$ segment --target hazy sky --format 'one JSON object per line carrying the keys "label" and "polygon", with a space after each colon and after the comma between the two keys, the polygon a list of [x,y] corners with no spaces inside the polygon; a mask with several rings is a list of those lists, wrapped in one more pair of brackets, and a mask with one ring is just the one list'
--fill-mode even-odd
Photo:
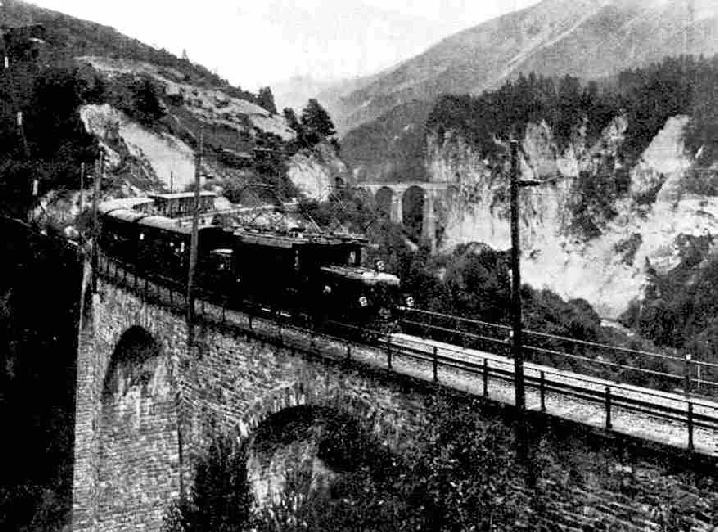
{"label": "hazy sky", "polygon": [[106,2],[95,0],[30,0],[31,3],[111,26],[126,34],[157,47],[165,48],[178,55],[185,49],[190,59],[216,71],[233,83],[251,90],[299,75],[322,80],[356,76],[375,72],[417,54],[447,35],[507,12],[534,4],[537,0],[207,0],[193,3],[179,0],[124,0],[120,2]]}

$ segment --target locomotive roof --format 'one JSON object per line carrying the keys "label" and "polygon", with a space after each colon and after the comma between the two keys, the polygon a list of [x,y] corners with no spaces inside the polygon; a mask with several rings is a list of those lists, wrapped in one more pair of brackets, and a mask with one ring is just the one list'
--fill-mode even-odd
{"label": "locomotive roof", "polygon": [[98,206],[98,210],[100,214],[107,214],[111,212],[116,211],[119,209],[131,210],[144,205],[148,205],[153,203],[152,198],[143,197],[138,198],[117,198],[105,201]]}
{"label": "locomotive roof", "polygon": [[271,234],[254,233],[240,230],[234,232],[234,235],[239,238],[242,242],[261,245],[271,247],[285,248],[287,249],[291,248],[298,243],[297,239],[286,236]]}
{"label": "locomotive roof", "polygon": [[179,225],[175,220],[162,216],[145,216],[139,223],[140,226],[148,227],[183,234],[189,234],[191,231],[191,227]]}
{"label": "locomotive roof", "polygon": [[233,234],[244,242],[263,245],[273,247],[290,248],[296,246],[306,246],[315,245],[332,246],[355,243],[359,244],[364,243],[356,238],[352,239],[342,238],[336,235],[317,234],[305,233],[297,235],[286,235],[273,232],[256,232],[244,229],[236,229]]}
{"label": "locomotive roof", "polygon": [[320,267],[322,271],[333,274],[360,281],[366,284],[375,284],[384,283],[397,286],[400,284],[399,278],[395,275],[360,267],[342,266],[332,265]]}
{"label": "locomotive roof", "polygon": [[[162,193],[148,194],[149,198],[155,199],[168,200],[190,198],[194,198],[195,194],[194,192],[184,192],[180,193]],[[217,197],[216,193],[208,191],[200,191],[200,197]]]}
{"label": "locomotive roof", "polygon": [[117,208],[105,213],[111,216],[111,218],[127,222],[134,222],[146,216],[146,214],[127,208]]}

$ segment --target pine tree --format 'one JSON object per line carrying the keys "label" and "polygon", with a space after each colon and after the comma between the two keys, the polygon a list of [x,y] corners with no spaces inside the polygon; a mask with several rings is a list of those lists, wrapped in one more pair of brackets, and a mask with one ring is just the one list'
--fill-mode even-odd
{"label": "pine tree", "polygon": [[273,114],[277,114],[277,110],[273,94],[272,93],[271,88],[268,86],[259,89],[257,100],[259,105],[266,110]]}
{"label": "pine tree", "polygon": [[158,94],[158,90],[150,79],[145,78],[141,78],[134,83],[132,87],[132,96],[137,118],[142,123],[146,125],[150,125],[165,115],[167,111]]}
{"label": "pine tree", "polygon": [[293,108],[284,108],[283,113],[284,117],[287,122],[287,125],[299,135],[302,130],[301,125],[299,121]]}
{"label": "pine tree", "polygon": [[304,144],[308,147],[313,146],[329,137],[335,135],[334,125],[327,111],[320,105],[316,99],[310,99],[307,105],[302,112],[301,123],[304,130]]}

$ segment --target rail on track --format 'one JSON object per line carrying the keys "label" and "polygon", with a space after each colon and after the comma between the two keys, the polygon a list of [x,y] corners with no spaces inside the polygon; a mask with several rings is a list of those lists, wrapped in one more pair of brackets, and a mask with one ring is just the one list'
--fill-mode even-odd
{"label": "rail on track", "polygon": [[[547,365],[557,364],[559,370],[563,364],[569,366],[571,371],[597,377],[609,376],[610,380],[640,385],[645,388],[652,387],[645,384],[648,379],[659,380],[665,389],[680,388],[683,393],[714,398],[718,392],[718,364],[691,358],[652,352],[566,337],[525,328],[522,347],[526,359],[551,360]],[[492,353],[510,356],[510,346],[509,342],[511,327],[503,325],[418,309],[404,308],[402,324],[407,328],[422,331],[423,335],[434,338],[444,338],[450,343],[462,346],[473,346]],[[576,368],[572,363],[580,363],[582,367]],[[657,365],[659,369],[644,366]]]}
{"label": "rail on track", "polygon": [[[378,361],[390,371],[396,371],[397,360],[412,361],[428,369],[428,378],[437,384],[451,385],[441,377],[449,372],[460,372],[471,376],[481,383],[481,395],[490,399],[490,387],[501,381],[511,386],[514,380],[513,361],[497,354],[406,335],[362,329],[347,323],[329,322],[320,330],[308,323],[305,318],[261,304],[246,302],[239,306],[230,306],[228,300],[220,294],[205,290],[198,291],[195,306],[195,319],[224,326],[236,327],[279,345],[318,356],[335,359],[340,358],[362,362],[361,352],[372,351],[372,366]],[[717,455],[718,449],[695,448],[696,430],[708,431],[718,441],[718,403],[688,394],[664,392],[527,362],[524,376],[526,388],[539,396],[537,409],[548,414],[547,400],[552,394],[571,398],[601,408],[604,429],[613,431],[616,411],[629,412],[683,426],[687,450]],[[177,313],[186,313],[187,295],[183,283],[155,273],[139,272],[130,264],[100,255],[98,262],[98,276],[131,290],[150,302],[162,304]],[[470,339],[498,342],[497,338],[468,332],[463,341]],[[447,332],[456,334],[458,330],[445,328]],[[472,321],[451,316],[455,320]]]}

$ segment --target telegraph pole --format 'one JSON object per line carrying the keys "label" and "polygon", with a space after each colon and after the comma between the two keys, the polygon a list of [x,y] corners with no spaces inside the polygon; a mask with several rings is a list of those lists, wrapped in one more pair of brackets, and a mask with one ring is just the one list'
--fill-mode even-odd
{"label": "telegraph pole", "polygon": [[[83,210],[84,206],[84,188],[85,166],[85,162],[81,162],[80,181],[78,220],[82,219]],[[84,244],[85,240],[82,229],[77,223],[79,230],[80,247],[84,250]]]}
{"label": "telegraph pole", "polygon": [[532,179],[519,179],[520,170],[518,152],[520,143],[512,138],[510,145],[511,166],[510,171],[510,219],[511,229],[511,298],[512,320],[512,355],[514,359],[515,395],[515,405],[519,411],[525,410],[524,363],[522,336],[522,308],[520,290],[520,242],[519,219],[519,191],[521,187],[535,186],[545,184],[543,181]]}
{"label": "telegraph pole", "polygon": [[511,297],[512,319],[512,354],[514,358],[515,398],[515,406],[520,411],[525,410],[524,369],[524,364],[522,346],[522,319],[520,289],[520,273],[519,260],[520,256],[519,233],[519,186],[518,141],[512,138],[510,145],[511,166],[510,173],[510,196],[511,252]]}
{"label": "telegraph pole", "polygon": [[194,281],[198,252],[198,237],[200,206],[200,168],[202,159],[203,143],[203,135],[200,133],[199,147],[196,155],[194,181],[195,188],[194,193],[194,202],[191,234],[190,249],[190,255],[187,286],[187,313],[186,317],[188,324],[191,328],[194,322]]}

